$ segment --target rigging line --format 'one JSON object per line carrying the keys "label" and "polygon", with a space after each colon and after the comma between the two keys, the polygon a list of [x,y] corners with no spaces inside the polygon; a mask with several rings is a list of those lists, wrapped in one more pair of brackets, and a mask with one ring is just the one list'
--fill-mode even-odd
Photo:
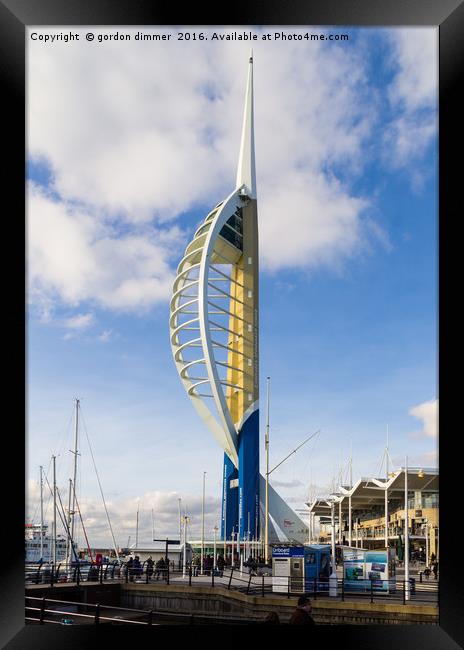
{"label": "rigging line", "polygon": [[95,471],[103,502],[107,519],[111,534],[115,552],[117,560],[121,563],[114,535],[105,500],[101,484],[94,457],[87,430],[85,419],[82,414],[82,409],[81,412],[81,418],[84,424],[84,429],[89,447],[93,464]]}
{"label": "rigging line", "polygon": [[[69,529],[66,522],[66,518],[65,513],[62,502],[58,486],[57,485],[56,489],[62,512],[61,512],[59,508],[57,510],[59,516],[62,523],[64,529],[68,537],[70,537]],[[53,497],[53,491],[46,476],[46,482],[50,491]],[[73,544],[70,544],[74,550],[76,560],[78,559]],[[57,533],[55,529],[54,533],[54,537],[57,538]]]}
{"label": "rigging line", "polygon": [[62,522],[67,536],[71,543],[71,547],[73,551],[76,561],[78,561],[77,551],[76,550],[74,541],[71,537],[70,530],[68,525],[66,521],[65,511],[62,502],[58,486],[56,489],[60,504],[63,513],[62,517],[60,512],[59,514]]}
{"label": "rigging line", "polygon": [[93,559],[91,550],[86,531],[81,513],[76,493],[74,483],[73,485],[73,491],[76,505],[83,530],[86,541],[89,554],[91,560],[93,563]]}

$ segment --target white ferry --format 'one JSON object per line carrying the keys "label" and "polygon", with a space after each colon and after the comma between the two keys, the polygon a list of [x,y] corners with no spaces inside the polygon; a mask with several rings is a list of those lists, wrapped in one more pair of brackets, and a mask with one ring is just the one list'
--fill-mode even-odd
{"label": "white ferry", "polygon": [[[42,560],[43,563],[49,563],[53,562],[53,538],[48,535],[48,527],[45,523],[42,527],[40,524],[25,524],[25,561],[27,564],[34,563],[38,563]],[[56,540],[56,562],[66,562],[66,538],[59,534]],[[42,539],[42,552],[41,551],[41,537]]]}

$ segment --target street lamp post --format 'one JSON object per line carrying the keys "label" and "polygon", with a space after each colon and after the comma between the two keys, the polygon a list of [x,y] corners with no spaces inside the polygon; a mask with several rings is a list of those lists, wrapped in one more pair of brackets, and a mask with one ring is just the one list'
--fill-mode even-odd
{"label": "street lamp post", "polygon": [[205,489],[205,482],[206,470],[203,473],[203,486],[202,509],[202,525],[201,548],[201,559],[200,563],[201,569],[201,573],[203,576],[204,568],[204,523]]}
{"label": "street lamp post", "polygon": [[213,559],[214,557],[213,566],[214,570],[218,569],[217,568],[217,564],[216,547],[216,535],[218,530],[218,526],[214,526],[213,531],[214,535],[213,550]]}
{"label": "street lamp post", "polygon": [[405,599],[408,600],[410,599],[409,587],[410,587],[409,580],[409,540],[408,501],[408,460],[406,455],[405,464],[405,486],[404,490],[405,522],[405,546],[404,569],[405,591]]}
{"label": "street lamp post", "polygon": [[332,571],[329,580],[329,596],[333,597],[337,597],[337,577],[336,573],[335,552],[336,554],[335,545],[335,516],[334,512],[335,508],[335,503],[332,499],[331,508],[331,536],[332,558]]}
{"label": "street lamp post", "polygon": [[265,563],[267,566],[269,550],[268,552],[269,534],[269,399],[270,377],[267,377],[267,418],[265,440],[266,464],[266,476],[265,499],[265,550],[264,548]]}
{"label": "street lamp post", "polygon": [[186,575],[187,545],[187,525],[189,521],[189,516],[188,518],[185,514],[183,517],[184,531],[184,538],[183,559],[183,578],[185,579]]}

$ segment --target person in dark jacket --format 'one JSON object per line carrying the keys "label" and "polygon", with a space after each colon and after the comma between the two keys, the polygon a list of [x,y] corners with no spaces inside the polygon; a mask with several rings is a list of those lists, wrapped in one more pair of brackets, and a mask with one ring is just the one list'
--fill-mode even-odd
{"label": "person in dark jacket", "polygon": [[312,608],[310,599],[305,595],[301,595],[298,600],[298,605],[296,609],[289,620],[289,624],[306,625],[314,625],[315,622],[311,615]]}
{"label": "person in dark jacket", "polygon": [[150,580],[153,573],[154,563],[151,555],[149,557],[146,561],[146,572],[149,580]]}
{"label": "person in dark jacket", "polygon": [[133,579],[133,574],[134,558],[131,556],[127,562],[126,565],[126,571],[128,575],[128,578],[131,582]]}
{"label": "person in dark jacket", "polygon": [[220,576],[222,577],[225,564],[223,555],[219,555],[218,559],[217,560],[217,566]]}

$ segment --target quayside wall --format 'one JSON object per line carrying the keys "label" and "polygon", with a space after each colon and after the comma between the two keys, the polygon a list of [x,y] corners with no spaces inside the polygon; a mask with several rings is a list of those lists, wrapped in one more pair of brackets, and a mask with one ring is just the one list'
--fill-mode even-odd
{"label": "quayside wall", "polygon": [[[282,623],[287,623],[297,604],[297,597],[265,596],[254,596],[230,590],[220,586],[198,588],[179,585],[146,585],[145,584],[121,584],[120,605],[138,609],[173,612],[206,616],[217,616],[221,618],[243,619],[250,622],[261,622],[269,612],[276,611]],[[317,624],[400,625],[404,624],[413,625],[423,624],[428,625],[438,625],[438,610],[437,606],[395,603],[339,602],[314,599],[312,603],[312,615]]]}

